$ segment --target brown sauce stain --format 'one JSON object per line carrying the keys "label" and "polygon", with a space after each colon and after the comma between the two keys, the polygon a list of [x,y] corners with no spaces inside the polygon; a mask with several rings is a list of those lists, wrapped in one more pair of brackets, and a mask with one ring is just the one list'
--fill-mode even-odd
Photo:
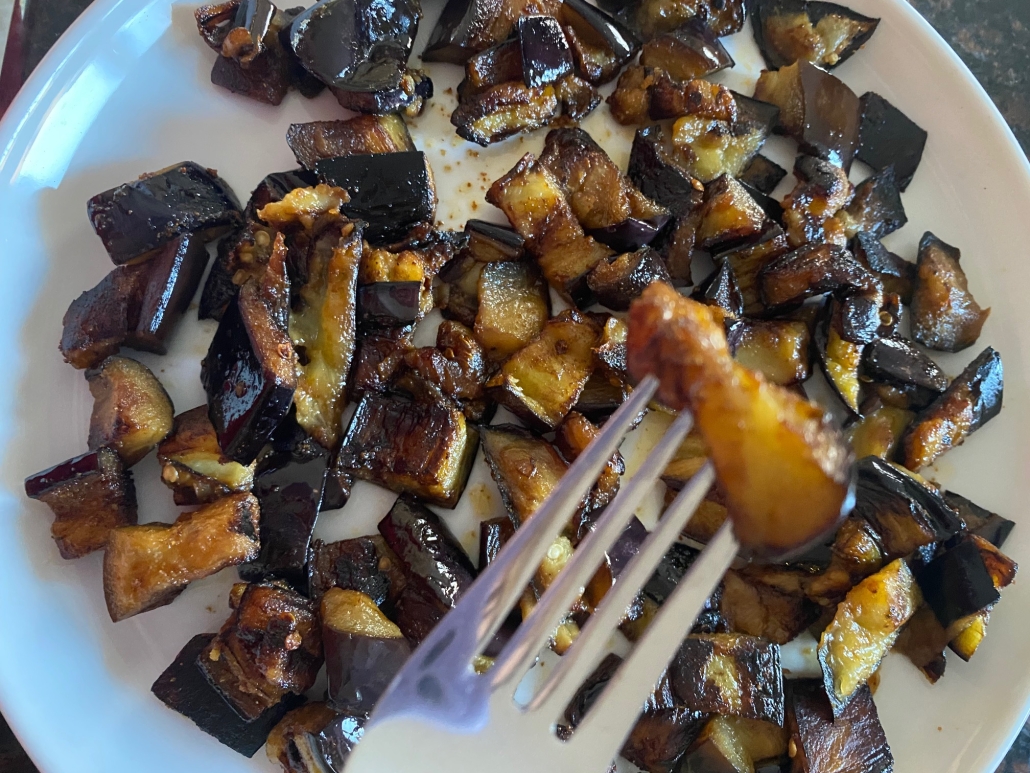
{"label": "brown sauce stain", "polygon": [[482,518],[491,515],[493,511],[493,497],[492,493],[485,484],[480,483],[471,487],[468,491],[468,496],[476,516]]}

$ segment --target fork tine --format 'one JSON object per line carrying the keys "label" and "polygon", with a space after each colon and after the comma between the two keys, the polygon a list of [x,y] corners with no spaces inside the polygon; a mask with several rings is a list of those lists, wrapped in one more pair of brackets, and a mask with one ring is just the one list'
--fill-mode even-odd
{"label": "fork tine", "polygon": [[728,520],[719,530],[664,604],[645,634],[625,660],[570,740],[583,752],[604,763],[613,759],[621,748],[654,685],[678,649],[704,604],[736,556],[739,545],[732,531],[732,525]]}
{"label": "fork tine", "polygon": [[520,626],[500,654],[492,670],[502,674],[494,684],[499,685],[502,679],[519,680],[552,634],[599,565],[604,554],[625,527],[643,498],[651,489],[670,461],[692,425],[692,417],[687,413],[682,413],[651,452],[635,476],[623,486],[589,533],[579,545],[570,560],[540,599],[533,612]]}
{"label": "fork tine", "polygon": [[714,470],[708,462],[692,478],[677,497],[585,625],[580,635],[562,659],[529,706],[529,710],[538,710],[549,720],[553,720],[567,705],[599,660],[612,632],[618,625],[639,589],[646,583],[672,543],[676,540],[714,481]]}

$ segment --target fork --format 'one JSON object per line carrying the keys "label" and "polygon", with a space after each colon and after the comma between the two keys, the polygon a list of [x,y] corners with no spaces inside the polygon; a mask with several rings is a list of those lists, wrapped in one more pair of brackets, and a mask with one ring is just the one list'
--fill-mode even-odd
{"label": "fork", "polygon": [[737,553],[738,544],[727,521],[703,551],[569,739],[561,741],[554,731],[565,708],[600,660],[626,611],[715,481],[710,461],[688,482],[598,606],[575,641],[525,706],[515,702],[516,689],[603,559],[604,552],[617,539],[692,427],[692,415],[682,411],[648,456],[638,473],[623,487],[485,674],[476,674],[471,661],[484,650],[522,594],[548,550],[656,390],[656,378],[645,378],[576,461],[532,518],[528,519],[409,659],[380,700],[368,722],[363,737],[346,762],[346,773],[482,773],[485,769],[497,773],[559,773],[604,771],[618,754],[654,686]]}

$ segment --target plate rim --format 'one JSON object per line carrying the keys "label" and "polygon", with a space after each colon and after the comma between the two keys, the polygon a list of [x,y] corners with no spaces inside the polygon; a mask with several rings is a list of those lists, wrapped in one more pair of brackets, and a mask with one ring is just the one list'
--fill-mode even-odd
{"label": "plate rim", "polygon": [[[65,86],[76,77],[92,58],[91,53],[97,45],[127,22],[156,6],[186,4],[181,0],[94,0],[65,31],[44,56],[19,90],[0,121],[0,189],[8,185],[17,170],[8,170],[11,163],[21,161],[23,153],[16,153],[21,145],[31,143],[49,109],[60,96]],[[984,87],[941,34],[906,0],[876,0],[900,14],[906,23],[914,25],[943,57],[949,68],[940,74],[953,88],[962,87],[970,91],[992,126],[1004,139],[1004,151],[1015,175],[1020,176],[1030,190],[1030,156],[1019,143],[1011,127]],[[35,753],[36,732],[24,723],[6,694],[4,681],[0,680],[0,712],[24,751],[42,773],[60,773],[44,769],[37,761],[43,757]],[[991,761],[992,771],[999,766],[1030,716],[1030,689],[1005,737],[1005,744],[995,749]],[[750,17],[745,23],[745,31],[750,25]],[[119,19],[121,23],[108,23]]]}

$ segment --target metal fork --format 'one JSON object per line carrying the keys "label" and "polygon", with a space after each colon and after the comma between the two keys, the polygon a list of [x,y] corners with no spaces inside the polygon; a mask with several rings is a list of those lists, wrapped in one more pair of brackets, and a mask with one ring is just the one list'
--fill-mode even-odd
{"label": "metal fork", "polygon": [[346,773],[482,773],[485,769],[494,773],[559,773],[604,771],[618,754],[651,691],[737,552],[738,544],[727,523],[722,527],[675,590],[568,741],[562,741],[554,734],[564,709],[601,658],[626,610],[684,527],[715,479],[709,462],[685,486],[583,628],[578,637],[526,706],[515,702],[516,689],[603,559],[603,554],[619,536],[692,427],[692,416],[682,412],[646,459],[639,472],[624,485],[589,534],[484,675],[475,673],[470,662],[486,647],[524,591],[548,550],[658,387],[656,378],[645,378],[574,463],[538,511],[528,520],[413,654],[376,706],[360,742],[346,763]]}

